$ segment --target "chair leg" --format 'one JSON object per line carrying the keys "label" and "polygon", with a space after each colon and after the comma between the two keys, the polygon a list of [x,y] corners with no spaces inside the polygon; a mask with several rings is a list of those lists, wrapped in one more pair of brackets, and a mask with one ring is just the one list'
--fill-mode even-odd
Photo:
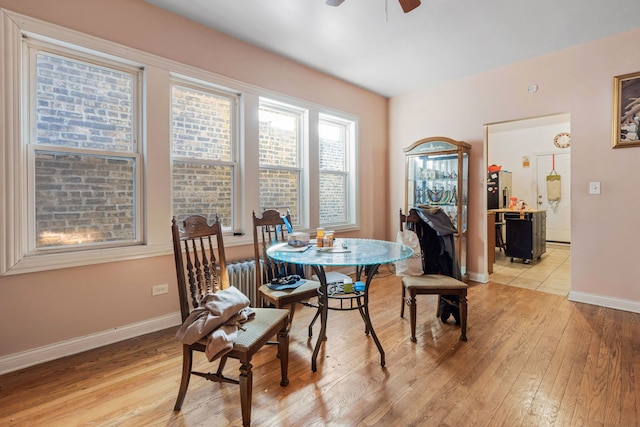
{"label": "chair leg", "polygon": [[313,326],[320,315],[321,309],[319,305],[318,308],[312,320],[309,325],[308,330],[308,335],[310,339],[312,336],[312,330]]}
{"label": "chair leg", "polygon": [[294,302],[295,303],[291,303],[289,307],[290,312],[289,315],[289,327],[291,327],[293,319],[296,309],[296,303]]}
{"label": "chair leg", "polygon": [[369,327],[367,319],[368,313],[365,313],[365,306],[362,302],[360,297],[359,296],[357,300],[358,302],[358,310],[364,323],[365,327],[364,331],[365,335],[369,336]]}
{"label": "chair leg", "polygon": [[183,345],[183,363],[182,376],[178,396],[174,408],[175,411],[179,411],[183,403],[189,383],[191,375],[192,364],[192,360],[193,354],[191,348],[187,345]]}
{"label": "chair leg", "polygon": [[410,312],[411,334],[411,341],[417,342],[416,335],[416,317],[417,313],[416,300],[416,294],[412,291],[410,291]]}
{"label": "chair leg", "polygon": [[223,356],[220,360],[217,371],[217,375],[221,376],[223,375],[223,371],[226,364],[227,358],[227,356]]}
{"label": "chair leg", "polygon": [[496,243],[499,248],[499,251],[505,251],[506,253],[506,246],[503,239],[502,231],[502,227],[499,223],[498,225],[497,223],[495,231],[496,239]]}
{"label": "chair leg", "polygon": [[461,295],[459,303],[460,314],[461,326],[461,333],[460,340],[467,341],[466,333],[467,321],[467,300],[466,295]]}
{"label": "chair leg", "polygon": [[250,426],[251,422],[252,389],[252,364],[248,361],[246,362],[242,362],[240,369],[239,383],[240,387],[241,406],[243,426]]}
{"label": "chair leg", "polygon": [[403,284],[402,289],[402,296],[401,307],[401,311],[400,315],[402,319],[404,317],[404,313],[406,301],[405,302],[406,294],[406,289]]}
{"label": "chair leg", "polygon": [[289,341],[288,328],[284,328],[286,329],[278,332],[278,350],[281,368],[281,386],[287,386],[289,382],[288,375],[288,363],[289,345]]}

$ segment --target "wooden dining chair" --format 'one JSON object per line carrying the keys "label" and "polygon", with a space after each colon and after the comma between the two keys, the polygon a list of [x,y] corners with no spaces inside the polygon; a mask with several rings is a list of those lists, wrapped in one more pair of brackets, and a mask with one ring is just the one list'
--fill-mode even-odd
{"label": "wooden dining chair", "polygon": [[[253,215],[253,227],[254,253],[256,269],[256,282],[259,305],[263,307],[265,303],[277,308],[289,307],[289,323],[292,324],[297,302],[298,303],[318,309],[318,305],[308,301],[318,297],[318,290],[320,282],[313,280],[305,279],[305,282],[298,287],[293,289],[277,290],[271,289],[267,286],[273,278],[302,273],[301,266],[277,262],[268,257],[266,252],[271,245],[288,241],[288,231],[285,219],[291,224],[291,217],[289,211],[284,216],[276,209],[268,209],[263,212],[261,217],[257,217],[254,210]],[[319,308],[309,327],[309,337],[312,337],[312,326],[319,314]]]}
{"label": "wooden dining chair", "polygon": [[[467,315],[467,284],[453,277],[442,274],[424,274],[420,276],[402,276],[402,294],[401,317],[404,317],[405,304],[410,307],[411,340],[416,343],[416,320],[417,308],[416,295],[432,294],[439,295],[436,312],[436,316],[440,318],[442,304],[447,304],[455,306],[459,309],[461,332],[460,340],[466,341]],[[413,231],[420,228],[416,225],[424,222],[415,209],[410,209],[409,215],[404,215],[400,209],[400,231],[402,231],[405,224],[412,224]],[[448,296],[457,297],[458,302],[453,298],[448,298]]]}
{"label": "wooden dining chair", "polygon": [[[181,410],[191,375],[197,375],[211,381],[240,384],[240,402],[244,426],[249,426],[251,421],[252,387],[253,372],[251,362],[253,355],[277,335],[278,355],[280,363],[281,377],[280,386],[288,385],[288,358],[289,344],[288,327],[289,311],[280,309],[254,308],[255,314],[239,328],[236,341],[232,349],[221,358],[216,373],[205,373],[192,371],[193,351],[206,352],[206,338],[191,345],[183,344],[183,365],[181,382],[174,410]],[[192,310],[198,307],[203,297],[229,287],[221,223],[217,215],[214,225],[208,225],[206,217],[195,215],[185,219],[180,228],[174,216],[171,227],[182,322],[186,320]],[[238,360],[240,364],[238,379],[225,377],[223,373],[228,358]]]}

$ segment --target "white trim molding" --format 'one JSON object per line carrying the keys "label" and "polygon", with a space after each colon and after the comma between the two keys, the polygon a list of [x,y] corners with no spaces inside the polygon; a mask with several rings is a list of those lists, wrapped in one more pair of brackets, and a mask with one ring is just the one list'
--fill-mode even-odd
{"label": "white trim molding", "polygon": [[476,282],[484,284],[489,282],[489,276],[487,273],[486,275],[482,273],[468,271],[468,276],[470,281]]}
{"label": "white trim molding", "polygon": [[640,302],[624,299],[614,298],[600,295],[574,291],[570,291],[568,297],[568,301],[583,303],[625,311],[636,313],[640,313]]}
{"label": "white trim molding", "polygon": [[176,326],[182,323],[180,312],[175,312],[169,314],[135,323],[64,341],[14,354],[0,357],[0,375],[42,363],[121,341]]}
{"label": "white trim molding", "polygon": [[10,17],[3,13],[0,17],[0,53],[3,59],[0,63],[0,188],[0,246],[5,250],[0,250],[0,273],[4,272],[18,261],[21,249],[18,229],[22,226],[19,205],[19,194],[21,190],[15,186],[16,176],[19,170],[20,154],[19,145],[13,142],[20,140],[19,112],[20,108],[20,43],[21,35],[19,30]]}

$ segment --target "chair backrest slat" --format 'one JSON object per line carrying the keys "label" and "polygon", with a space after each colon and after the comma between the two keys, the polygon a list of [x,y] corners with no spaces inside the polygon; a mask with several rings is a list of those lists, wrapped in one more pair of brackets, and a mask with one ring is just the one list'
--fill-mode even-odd
{"label": "chair backrest slat", "polygon": [[405,216],[402,212],[402,209],[400,209],[400,231],[403,231],[403,227],[406,225],[420,223],[423,221],[417,213],[415,209],[410,209],[409,214]]}
{"label": "chair backrest slat", "polygon": [[198,307],[201,300],[205,295],[227,288],[229,284],[226,269],[226,261],[224,250],[222,227],[218,216],[211,227],[204,216],[194,215],[185,219],[180,227],[174,217],[172,223],[172,234],[177,277],[179,290],[181,313],[183,321],[187,318],[192,308]]}
{"label": "chair backrest slat", "polygon": [[[267,256],[267,249],[273,244],[279,242],[287,242],[288,238],[288,233],[286,225],[280,212],[274,209],[268,209],[263,212],[262,217],[257,218],[254,210],[253,215],[254,253],[256,264],[256,284],[258,287],[274,278],[289,274],[294,274],[293,267],[286,264],[274,261]],[[289,211],[285,216],[290,225],[291,223],[291,217]]]}

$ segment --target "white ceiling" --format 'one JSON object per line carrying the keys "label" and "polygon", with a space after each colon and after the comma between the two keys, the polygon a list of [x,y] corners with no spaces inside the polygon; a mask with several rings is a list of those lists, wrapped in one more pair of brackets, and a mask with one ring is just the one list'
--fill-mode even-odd
{"label": "white ceiling", "polygon": [[[568,47],[640,27],[640,0],[422,0],[422,6],[405,15],[397,0],[347,0],[339,7],[327,6],[324,0],[145,0],[148,2],[260,47],[388,97],[402,94],[423,87],[471,75]],[[638,46],[630,47],[630,54],[638,55]]]}

